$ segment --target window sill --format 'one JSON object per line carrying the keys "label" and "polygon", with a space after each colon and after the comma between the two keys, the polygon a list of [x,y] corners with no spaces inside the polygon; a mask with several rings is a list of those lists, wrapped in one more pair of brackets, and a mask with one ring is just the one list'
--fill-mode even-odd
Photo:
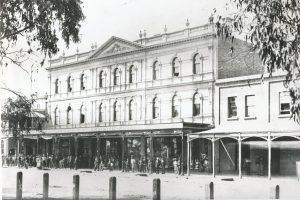
{"label": "window sill", "polygon": [[256,116],[251,116],[247,117],[244,117],[244,120],[256,120],[257,119]]}
{"label": "window sill", "polygon": [[234,117],[230,118],[227,118],[227,121],[234,121],[238,120],[238,117]]}
{"label": "window sill", "polygon": [[279,118],[290,118],[292,116],[289,114],[282,114],[277,117]]}

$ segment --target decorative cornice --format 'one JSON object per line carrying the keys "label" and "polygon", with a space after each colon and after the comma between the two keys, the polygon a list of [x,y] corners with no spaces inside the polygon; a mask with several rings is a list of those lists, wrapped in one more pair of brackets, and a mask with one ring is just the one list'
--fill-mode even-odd
{"label": "decorative cornice", "polygon": [[57,69],[73,65],[78,65],[91,63],[97,61],[98,61],[115,58],[116,57],[120,57],[134,54],[141,53],[155,49],[168,46],[173,46],[179,43],[183,43],[201,39],[212,37],[213,38],[217,35],[214,33],[209,33],[198,36],[190,37],[173,41],[163,43],[149,46],[147,46],[143,48],[134,50],[126,51],[111,55],[108,55],[100,57],[83,60],[60,65],[47,67],[48,68],[45,69],[50,71],[54,69]]}

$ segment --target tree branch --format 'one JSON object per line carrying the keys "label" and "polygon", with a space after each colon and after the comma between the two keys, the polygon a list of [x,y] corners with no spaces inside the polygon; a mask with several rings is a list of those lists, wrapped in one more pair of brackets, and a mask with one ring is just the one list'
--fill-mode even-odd
{"label": "tree branch", "polygon": [[16,35],[22,33],[24,31],[33,27],[33,25],[31,25],[24,27],[24,28],[9,34],[1,36],[0,40],[2,40],[14,35]]}

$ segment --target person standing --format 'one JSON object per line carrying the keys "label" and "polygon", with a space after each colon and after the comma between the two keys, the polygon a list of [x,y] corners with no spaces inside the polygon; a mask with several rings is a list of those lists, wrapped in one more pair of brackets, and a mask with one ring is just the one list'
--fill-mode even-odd
{"label": "person standing", "polygon": [[160,160],[157,156],[155,163],[155,168],[156,174],[159,174],[160,164]]}
{"label": "person standing", "polygon": [[177,160],[175,157],[173,160],[174,173],[177,174],[178,174],[178,167]]}
{"label": "person standing", "polygon": [[95,156],[94,165],[94,171],[99,171],[99,160],[97,156]]}
{"label": "person standing", "polygon": [[161,158],[161,162],[162,174],[165,174],[165,163],[164,158]]}
{"label": "person standing", "polygon": [[75,156],[74,161],[74,167],[76,171],[78,168],[78,158],[79,157]]}

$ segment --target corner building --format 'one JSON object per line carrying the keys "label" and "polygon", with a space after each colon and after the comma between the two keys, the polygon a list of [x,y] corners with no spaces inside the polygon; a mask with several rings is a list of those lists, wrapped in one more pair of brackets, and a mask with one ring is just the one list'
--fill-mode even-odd
{"label": "corner building", "polygon": [[[215,36],[213,23],[191,28],[187,25],[184,30],[168,33],[166,29],[163,34],[147,37],[145,33],[140,35],[140,39],[133,42],[113,36],[101,46],[90,51],[69,56],[63,56],[57,59],[51,60],[48,68],[50,89],[47,108],[51,118],[50,124],[43,134],[37,137],[38,154],[49,153],[63,156],[68,155],[81,156],[89,159],[83,167],[91,167],[91,158],[97,155],[107,160],[114,159],[117,167],[122,168],[122,161],[133,158],[139,159],[143,158],[150,159],[157,157],[163,157],[166,161],[166,167],[172,167],[173,158],[182,159],[182,164],[186,165],[187,146],[186,137],[188,133],[203,131],[208,129],[214,125],[213,111],[215,74],[217,50],[217,40]],[[44,146],[48,146],[47,150]]]}

